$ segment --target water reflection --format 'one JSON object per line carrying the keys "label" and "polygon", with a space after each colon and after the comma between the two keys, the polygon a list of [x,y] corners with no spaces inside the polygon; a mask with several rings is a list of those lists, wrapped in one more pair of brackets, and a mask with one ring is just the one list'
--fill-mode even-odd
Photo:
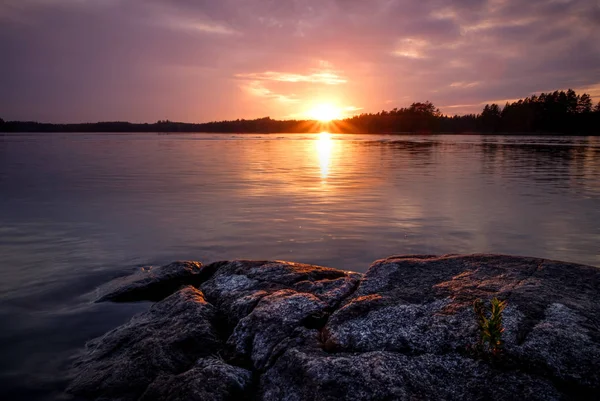
{"label": "water reflection", "polygon": [[[393,254],[487,252],[508,253],[565,260],[600,266],[600,139],[583,137],[435,136],[346,135],[325,133],[317,134],[229,135],[197,134],[64,134],[24,134],[0,136],[0,325],[5,329],[0,335],[0,389],[8,376],[17,390],[47,388],[45,383],[32,383],[31,378],[57,377],[54,361],[66,360],[57,350],[73,351],[85,341],[122,322],[113,313],[97,316],[107,304],[89,306],[87,293],[108,279],[128,272],[133,265],[162,264],[177,259],[197,259],[207,262],[234,258],[283,259],[364,271],[373,260]],[[23,339],[19,345],[7,339]]]}
{"label": "water reflection", "polygon": [[329,168],[331,160],[331,155],[334,144],[333,140],[331,139],[331,135],[327,132],[321,132],[319,136],[316,141],[316,147],[320,165],[321,175],[322,180],[324,181],[327,179],[329,172]]}

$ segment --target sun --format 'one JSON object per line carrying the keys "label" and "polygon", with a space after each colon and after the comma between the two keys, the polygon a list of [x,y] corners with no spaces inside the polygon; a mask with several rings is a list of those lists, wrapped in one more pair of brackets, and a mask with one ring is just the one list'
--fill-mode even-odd
{"label": "sun", "polygon": [[330,104],[318,104],[312,109],[308,112],[309,117],[315,120],[323,122],[328,122],[332,120],[340,119],[342,117],[342,113],[341,109]]}

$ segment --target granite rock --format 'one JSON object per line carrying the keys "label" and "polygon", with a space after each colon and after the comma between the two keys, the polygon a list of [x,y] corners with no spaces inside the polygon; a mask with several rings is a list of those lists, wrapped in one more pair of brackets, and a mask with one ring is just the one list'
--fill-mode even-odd
{"label": "granite rock", "polygon": [[[180,290],[168,284],[153,290],[164,295],[176,292],[130,322],[89,343],[77,361],[75,378],[68,391],[92,400],[226,400],[241,399],[264,400],[427,400],[594,399],[600,392],[600,302],[600,268],[540,259],[499,255],[399,255],[374,262],[365,274],[283,261],[226,261],[204,266],[206,273],[195,275],[193,285]],[[480,332],[472,303],[479,298],[487,303],[493,296],[506,301],[502,352],[493,355],[478,347]]]}
{"label": "granite rock", "polygon": [[234,401],[243,399],[252,381],[252,373],[245,369],[229,365],[220,359],[211,357],[199,359],[192,368],[178,375],[162,375],[155,379],[141,396],[140,401],[214,401],[229,400]]}

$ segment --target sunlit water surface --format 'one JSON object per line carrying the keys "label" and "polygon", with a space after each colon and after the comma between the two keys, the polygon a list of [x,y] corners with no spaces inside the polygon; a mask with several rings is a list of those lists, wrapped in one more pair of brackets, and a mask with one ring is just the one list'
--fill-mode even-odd
{"label": "sunlit water surface", "polygon": [[159,265],[178,259],[194,259],[206,262],[237,258],[282,259],[364,271],[373,260],[394,254],[495,252],[551,258],[600,266],[600,137],[574,137],[314,135],[110,134],[23,134],[0,136],[0,391],[5,399],[54,399],[59,393],[70,357],[84,342],[127,320],[133,313],[146,309],[148,304],[91,304],[96,287],[112,278],[130,272],[138,265]]}

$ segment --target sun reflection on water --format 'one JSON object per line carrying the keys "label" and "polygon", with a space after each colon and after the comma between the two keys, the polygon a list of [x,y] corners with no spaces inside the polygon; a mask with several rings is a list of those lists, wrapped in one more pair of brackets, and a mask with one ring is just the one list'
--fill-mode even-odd
{"label": "sun reflection on water", "polygon": [[331,154],[333,146],[333,140],[331,139],[331,135],[327,132],[322,132],[317,139],[316,144],[319,160],[321,172],[321,179],[326,180],[328,176],[331,159]]}

